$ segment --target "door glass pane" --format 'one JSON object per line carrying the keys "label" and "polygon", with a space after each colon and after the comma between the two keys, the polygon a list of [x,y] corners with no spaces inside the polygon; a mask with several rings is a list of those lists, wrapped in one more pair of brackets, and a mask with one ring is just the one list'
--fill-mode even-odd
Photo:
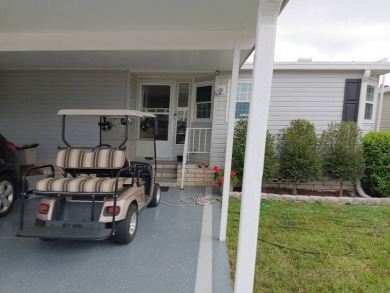
{"label": "door glass pane", "polygon": [[186,130],[187,126],[188,116],[188,110],[189,88],[189,83],[180,83],[179,86],[179,94],[178,101],[177,114],[176,119],[177,117],[176,134],[176,144],[184,144]]}
{"label": "door glass pane", "polygon": [[170,99],[170,86],[160,85],[142,85],[142,111],[153,113],[156,115],[156,125],[154,125],[154,119],[150,118],[142,119],[140,126],[140,138],[153,138],[153,126],[155,126],[156,136],[156,140],[162,140],[167,141],[169,133],[169,121]]}

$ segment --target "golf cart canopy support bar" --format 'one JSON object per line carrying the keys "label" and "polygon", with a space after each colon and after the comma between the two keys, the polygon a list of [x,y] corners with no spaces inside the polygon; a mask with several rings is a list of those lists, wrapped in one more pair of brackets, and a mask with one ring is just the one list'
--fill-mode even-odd
{"label": "golf cart canopy support bar", "polygon": [[121,117],[128,116],[129,118],[136,117],[140,118],[145,117],[150,117],[154,118],[156,116],[155,115],[151,113],[138,111],[134,110],[109,109],[62,109],[56,114],[58,115],[77,116],[94,116],[117,117]]}
{"label": "golf cart canopy support bar", "polygon": [[[119,118],[123,117],[127,119],[130,118],[156,118],[155,114],[133,110],[111,109],[63,109],[58,111],[57,115],[63,116],[62,119],[62,140],[67,147],[72,147],[68,142],[65,137],[65,126],[66,116],[96,116],[102,118],[102,117]],[[122,149],[125,145],[128,139],[128,125],[126,122],[125,127],[125,136],[124,140],[117,149]],[[100,135],[99,142],[102,146],[101,135],[101,130]]]}

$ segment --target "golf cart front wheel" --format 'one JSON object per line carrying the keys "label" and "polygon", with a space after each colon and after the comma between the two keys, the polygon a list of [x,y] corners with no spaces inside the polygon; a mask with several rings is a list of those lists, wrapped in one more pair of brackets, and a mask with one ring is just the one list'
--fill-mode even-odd
{"label": "golf cart front wheel", "polygon": [[121,244],[127,244],[131,242],[134,238],[135,237],[138,225],[138,209],[136,205],[132,204],[129,208],[125,219],[116,223],[116,232],[113,238],[116,243]]}

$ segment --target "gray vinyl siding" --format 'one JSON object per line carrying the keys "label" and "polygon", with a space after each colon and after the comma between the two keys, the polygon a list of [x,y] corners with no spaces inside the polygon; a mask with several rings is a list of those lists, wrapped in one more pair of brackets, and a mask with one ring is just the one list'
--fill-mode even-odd
{"label": "gray vinyl siding", "polygon": [[390,92],[388,92],[384,94],[381,117],[380,130],[385,130],[390,131]]}
{"label": "gray vinyl siding", "polygon": [[[210,162],[212,165],[223,166],[225,162],[226,145],[227,133],[228,125],[226,121],[227,93],[225,93],[219,96],[215,95],[214,98],[213,121],[212,123],[213,127],[212,134],[212,138],[211,142],[212,144],[210,152]],[[229,80],[227,76],[220,76],[218,81],[218,85],[224,85],[228,88],[228,80]]]}
{"label": "gray vinyl siding", "polygon": [[[59,109],[68,108],[101,108],[124,109],[126,104],[126,71],[55,71],[43,70],[41,71],[0,71],[0,132],[10,140],[18,144],[36,142],[40,144],[37,155],[39,161],[51,161],[55,159],[58,145],[63,145],[61,138],[61,118],[56,115]],[[77,130],[69,133],[73,141],[77,141],[77,145],[96,145],[98,141],[98,135],[96,123],[73,124]]]}
{"label": "gray vinyl siding", "polygon": [[340,122],[342,119],[342,115],[344,99],[345,79],[357,79],[361,77],[361,73],[345,72],[280,72],[276,71],[273,78],[271,97],[268,127],[272,134],[277,134],[281,128],[288,126],[291,120],[298,119],[305,119],[314,123],[317,133],[321,133],[328,128],[328,124],[332,122]]}
{"label": "gray vinyl siding", "polygon": [[[339,71],[335,72],[323,71],[286,71],[276,70],[274,73],[272,86],[268,127],[272,134],[277,134],[279,130],[289,125],[290,121],[296,119],[305,119],[314,123],[318,133],[326,130],[330,122],[339,122],[342,118],[345,82],[346,79],[356,79],[361,78],[361,73],[357,72]],[[225,160],[226,137],[227,133],[226,110],[227,96],[220,96],[215,98],[215,106],[213,120],[213,136],[211,152],[211,163],[217,165],[223,165]],[[221,74],[219,80],[219,85],[225,85],[228,89],[229,74]],[[251,72],[241,72],[239,80],[251,80],[252,77]]]}

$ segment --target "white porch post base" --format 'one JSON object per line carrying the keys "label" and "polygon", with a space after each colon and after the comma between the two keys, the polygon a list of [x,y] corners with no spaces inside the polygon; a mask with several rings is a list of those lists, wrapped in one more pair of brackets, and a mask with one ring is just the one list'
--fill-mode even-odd
{"label": "white porch post base", "polygon": [[252,87],[252,96],[248,124],[243,185],[242,193],[238,248],[237,255],[236,274],[234,292],[237,293],[252,292],[254,283],[259,218],[260,218],[261,189],[268,118],[271,90],[277,22],[283,0],[259,0],[256,34],[256,53],[254,63],[254,67]]}

